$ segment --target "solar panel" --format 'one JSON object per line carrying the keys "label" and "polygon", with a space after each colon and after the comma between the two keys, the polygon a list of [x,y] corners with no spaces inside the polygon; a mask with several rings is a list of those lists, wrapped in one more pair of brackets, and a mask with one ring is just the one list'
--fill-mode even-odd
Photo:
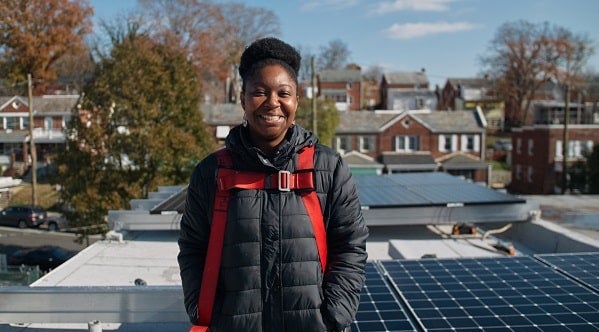
{"label": "solar panel", "polygon": [[397,206],[420,206],[445,205],[449,203],[482,204],[525,203],[523,199],[494,190],[478,184],[468,182],[458,177],[442,172],[427,172],[423,173],[404,173],[377,175],[363,175],[355,177],[355,180],[359,195],[360,203],[365,206],[374,207]]}
{"label": "solar panel", "polygon": [[360,303],[356,317],[356,321],[354,321],[351,328],[353,332],[380,331],[415,331],[416,327],[408,317],[400,302],[388,284],[385,283],[383,275],[378,271],[374,263],[367,263],[365,270],[366,281],[361,293]]}
{"label": "solar panel", "polygon": [[597,292],[599,292],[599,252],[589,252],[586,253],[547,254],[535,255],[536,258],[558,269],[572,278],[592,288]]}
{"label": "solar panel", "polygon": [[531,257],[520,257],[481,258],[469,259],[434,259],[387,261],[381,263],[392,283],[415,316],[421,328],[426,331],[447,331],[451,330],[468,331],[586,331],[599,329],[599,294],[538,261]]}

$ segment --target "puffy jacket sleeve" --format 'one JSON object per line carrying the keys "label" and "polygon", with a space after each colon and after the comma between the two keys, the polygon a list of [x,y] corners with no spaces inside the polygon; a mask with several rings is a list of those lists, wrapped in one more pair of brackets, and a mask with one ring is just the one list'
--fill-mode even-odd
{"label": "puffy jacket sleeve", "polygon": [[366,245],[366,240],[368,236],[368,229],[363,218],[357,190],[351,173],[341,157],[337,156],[337,161],[332,177],[332,189],[327,196],[329,217],[327,228],[328,261],[323,283],[324,300],[321,310],[330,329],[340,331],[349,326],[355,317],[359,303],[360,293],[365,280],[364,269],[367,258]]}
{"label": "puffy jacket sleeve", "polygon": [[180,230],[178,242],[179,248],[178,260],[184,296],[184,304],[191,323],[196,323],[198,315],[197,306],[209,236],[211,218],[215,184],[215,158],[208,157],[196,166],[188,186],[185,206],[180,225]]}

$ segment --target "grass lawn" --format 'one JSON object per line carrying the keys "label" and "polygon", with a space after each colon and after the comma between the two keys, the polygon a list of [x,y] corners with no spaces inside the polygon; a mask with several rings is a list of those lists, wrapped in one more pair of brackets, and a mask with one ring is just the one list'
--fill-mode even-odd
{"label": "grass lawn", "polygon": [[[58,201],[59,195],[54,186],[45,183],[41,184],[38,183],[36,187],[37,205],[41,206],[47,210],[52,210]],[[32,203],[32,187],[31,183],[23,183],[17,187],[11,188],[12,194],[9,205],[18,205],[23,204],[28,205]]]}

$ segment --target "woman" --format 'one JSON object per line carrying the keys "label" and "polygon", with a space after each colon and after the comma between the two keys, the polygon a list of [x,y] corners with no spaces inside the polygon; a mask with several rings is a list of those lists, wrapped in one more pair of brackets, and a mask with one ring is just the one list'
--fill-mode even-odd
{"label": "woman", "polygon": [[[278,175],[282,171],[295,172],[298,168],[298,154],[303,148],[314,146],[314,186],[320,206],[326,233],[326,269],[321,261],[311,220],[301,197],[305,192],[295,190],[263,189],[233,190],[228,204],[226,226],[217,290],[210,322],[210,331],[342,331],[350,325],[356,313],[364,280],[364,267],[367,257],[365,246],[368,230],[362,217],[356,189],[350,172],[339,155],[329,148],[319,144],[315,135],[294,123],[299,100],[297,77],[301,58],[293,47],[274,37],[256,40],[242,54],[239,70],[242,79],[241,104],[244,111],[244,123],[232,129],[226,140],[226,147],[235,170]],[[212,220],[213,203],[216,189],[217,157],[213,154],[199,163],[191,177],[181,227],[178,256],[187,312],[192,323],[196,324],[198,319],[198,300]]]}

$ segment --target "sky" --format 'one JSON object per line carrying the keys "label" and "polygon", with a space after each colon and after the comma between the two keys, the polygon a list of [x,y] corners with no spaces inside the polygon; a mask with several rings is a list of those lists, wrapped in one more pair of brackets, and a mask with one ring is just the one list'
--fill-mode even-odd
{"label": "sky", "polygon": [[[565,28],[576,34],[584,34],[592,40],[597,53],[599,53],[599,0],[380,0],[235,0],[251,7],[267,8],[279,18],[281,33],[278,37],[294,46],[316,54],[331,41],[338,39],[346,44],[350,52],[350,62],[358,64],[364,69],[374,65],[382,67],[386,72],[426,70],[432,90],[437,84],[442,87],[448,78],[479,76],[482,69],[479,58],[488,52],[488,48],[499,27],[506,22],[524,20],[534,23],[549,22]],[[136,5],[136,0],[88,0],[95,10],[94,21],[102,20],[109,21],[121,13],[133,10]],[[599,54],[594,54],[586,66],[599,73]]]}

